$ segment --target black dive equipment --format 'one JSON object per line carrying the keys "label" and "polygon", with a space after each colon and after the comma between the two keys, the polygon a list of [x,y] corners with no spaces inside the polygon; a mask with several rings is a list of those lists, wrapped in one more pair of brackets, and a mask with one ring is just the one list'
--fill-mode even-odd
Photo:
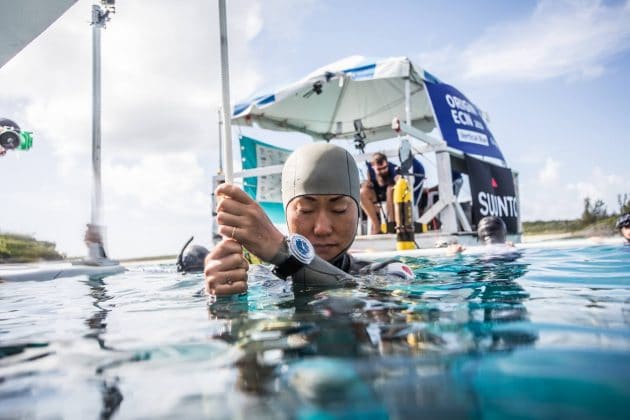
{"label": "black dive equipment", "polygon": [[193,245],[189,247],[189,245],[195,237],[191,237],[185,244],[178,255],[176,266],[178,272],[187,273],[192,273],[203,272],[205,259],[209,252],[205,247],[198,245]]}

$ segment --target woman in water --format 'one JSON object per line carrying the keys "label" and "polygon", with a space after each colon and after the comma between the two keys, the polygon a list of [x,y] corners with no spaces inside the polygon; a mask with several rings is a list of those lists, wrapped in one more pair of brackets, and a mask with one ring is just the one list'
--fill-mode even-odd
{"label": "woman in water", "polygon": [[303,146],[292,153],[285,163],[282,173],[282,196],[289,234],[286,238],[273,224],[258,203],[237,186],[230,184],[221,184],[214,192],[220,199],[217,209],[218,232],[224,237],[211,251],[205,261],[205,272],[206,289],[208,293],[219,295],[242,293],[247,290],[247,273],[249,265],[243,255],[243,247],[263,261],[275,265],[274,274],[281,278],[292,278],[294,288],[350,286],[355,284],[354,274],[378,271],[413,279],[413,274],[409,268],[397,262],[373,263],[354,259],[347,252],[356,237],[359,218],[360,189],[358,168],[352,156],[343,148],[333,145],[320,143]]}

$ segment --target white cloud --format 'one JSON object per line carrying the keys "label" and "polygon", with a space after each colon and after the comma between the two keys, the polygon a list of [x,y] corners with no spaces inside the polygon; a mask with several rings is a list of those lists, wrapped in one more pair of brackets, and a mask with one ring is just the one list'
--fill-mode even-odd
{"label": "white cloud", "polygon": [[261,18],[265,21],[264,30],[281,43],[293,44],[287,42],[296,38],[302,33],[302,25],[305,20],[313,17],[318,18],[317,14],[320,9],[326,7],[324,4],[315,0],[300,0],[299,2],[288,0],[264,0],[264,7],[260,9]]}
{"label": "white cloud", "polygon": [[538,171],[538,175],[535,179],[520,178],[520,201],[523,220],[571,219],[579,217],[583,209],[584,199],[588,197],[593,201],[600,199],[604,201],[609,212],[614,212],[618,210],[617,195],[626,192],[628,188],[622,176],[607,173],[601,168],[596,166],[590,172],[578,173],[561,170],[567,166],[551,158],[547,158]]}
{"label": "white cloud", "polygon": [[[197,207],[195,201],[199,199],[198,195],[204,190],[204,174],[196,155],[191,152],[175,152],[156,155],[143,156],[129,164],[123,163],[110,163],[104,169],[106,176],[108,194],[115,200],[120,195],[120,202],[127,200],[126,205],[132,204],[142,211],[159,209],[163,212],[170,211],[184,215]],[[128,203],[129,199],[133,199],[135,203]]]}
{"label": "white cloud", "polygon": [[606,174],[601,168],[596,166],[593,169],[588,179],[570,183],[567,184],[567,190],[573,193],[583,201],[584,198],[590,198],[594,200],[602,199],[607,203],[609,212],[617,210],[616,206],[617,194],[626,192],[623,188],[628,188],[622,176],[612,174]]}
{"label": "white cloud", "polygon": [[545,162],[545,166],[539,171],[537,176],[539,181],[544,184],[545,183],[553,182],[557,181],[558,177],[558,171],[560,164],[556,161],[548,156]]}
{"label": "white cloud", "polygon": [[[211,221],[210,198],[210,175],[218,165],[217,109],[222,99],[219,54],[218,11],[216,2],[151,0],[147,1],[119,2],[116,13],[101,34],[102,54],[102,169],[105,216],[109,240],[116,256],[175,253],[186,235],[197,230],[209,237]],[[3,209],[3,228],[32,232],[57,242],[61,250],[77,256],[83,248],[81,232],[89,218],[89,192],[91,188],[91,108],[92,88],[90,11],[93,0],[81,0],[46,31],[0,70],[0,115],[18,121],[23,128],[34,132],[34,149],[15,166],[22,174],[6,196],[14,205]],[[277,71],[253,60],[252,43],[264,30],[280,40],[295,35],[315,4],[276,0],[270,2],[236,0],[228,2],[228,19],[231,91],[232,101],[248,96],[259,87],[267,71]],[[39,217],[43,202],[49,210],[47,217]],[[14,159],[13,155],[3,161],[2,172]],[[28,225],[24,224],[25,214],[31,214]]]}
{"label": "white cloud", "polygon": [[606,4],[598,0],[574,1],[541,0],[528,19],[490,26],[480,37],[464,48],[448,45],[437,51],[429,52],[422,55],[423,62],[431,62],[434,69],[452,80],[471,79],[479,80],[526,81],[544,80],[554,78],[564,78],[569,81],[599,77],[605,73],[607,61],[612,57],[630,48],[630,7],[628,3],[618,4]]}

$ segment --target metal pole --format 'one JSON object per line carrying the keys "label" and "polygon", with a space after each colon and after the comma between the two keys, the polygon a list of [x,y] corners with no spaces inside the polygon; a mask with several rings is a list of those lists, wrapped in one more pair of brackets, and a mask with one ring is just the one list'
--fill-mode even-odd
{"label": "metal pole", "polygon": [[[406,124],[411,127],[412,124],[411,109],[411,83],[409,77],[405,81],[405,114]],[[415,180],[413,176],[408,176],[407,179],[410,186],[411,184],[412,204],[412,219],[414,223],[418,220],[419,214],[419,210],[417,205],[413,196],[413,191],[416,189],[414,184]],[[408,64],[411,66],[411,63]]]}
{"label": "metal pole", "polygon": [[92,106],[93,110],[92,121],[92,160],[93,182],[93,191],[91,215],[91,224],[95,226],[100,226],[101,222],[102,195],[101,182],[101,59],[100,42],[101,16],[101,8],[97,5],[93,5],[92,10],[92,30],[93,34],[92,41],[93,52],[92,59],[92,100]]}
{"label": "metal pole", "polygon": [[109,14],[114,12],[114,1],[106,3],[105,10],[98,5],[92,6],[92,81],[92,159],[93,189],[91,213],[91,222],[86,233],[85,240],[88,250],[88,260],[99,265],[117,264],[117,262],[108,259],[104,248],[102,191],[101,180],[101,45],[100,38],[101,30],[109,19]]}
{"label": "metal pole", "polygon": [[406,123],[410,126],[412,125],[411,116],[411,89],[410,87],[411,83],[409,78],[408,77],[405,81],[405,107],[406,119]]}
{"label": "metal pole", "polygon": [[219,174],[223,174],[223,150],[222,129],[223,131],[222,124],[222,109],[223,108],[219,107],[218,112],[218,125],[219,131],[218,129],[219,149],[219,168],[218,172]]}
{"label": "metal pole", "polygon": [[221,55],[221,66],[222,98],[223,121],[224,135],[223,163],[225,167],[225,182],[229,183],[233,183],[232,152],[231,117],[231,111],[229,87],[229,68],[228,45],[227,35],[226,8],[225,0],[219,0],[220,45]]}

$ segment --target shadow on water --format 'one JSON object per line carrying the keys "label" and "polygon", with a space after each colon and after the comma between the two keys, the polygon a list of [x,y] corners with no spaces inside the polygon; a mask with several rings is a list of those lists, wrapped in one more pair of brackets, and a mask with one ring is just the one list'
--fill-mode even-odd
{"label": "shadow on water", "polygon": [[475,260],[456,258],[436,262],[422,259],[407,261],[414,268],[416,279],[409,282],[392,283],[391,279],[364,277],[358,288],[305,292],[281,302],[263,316],[253,311],[247,296],[217,299],[208,309],[211,320],[229,320],[228,326],[214,337],[240,348],[242,355],[236,364],[238,371],[237,387],[245,393],[264,397],[268,402],[285,408],[288,417],[353,416],[372,418],[431,416],[453,417],[479,415],[479,405],[474,393],[451,372],[453,361],[462,358],[478,357],[485,353],[506,352],[535,344],[537,334],[522,326],[529,321],[524,303],[530,295],[515,281],[527,272],[527,265],[513,260]]}
{"label": "shadow on water", "polygon": [[[106,331],[107,327],[107,317],[109,310],[103,307],[104,303],[112,299],[112,296],[108,295],[103,278],[91,277],[84,283],[91,289],[89,294],[94,300],[93,305],[96,309],[92,314],[85,322],[91,331],[83,337],[95,340],[103,351],[114,351],[116,350],[107,345],[102,337]],[[123,396],[118,386],[118,377],[111,379],[104,378],[100,386],[101,390],[102,405],[99,417],[102,420],[110,419],[118,410],[123,400]],[[96,374],[100,376],[104,375],[103,370],[97,367]]]}

